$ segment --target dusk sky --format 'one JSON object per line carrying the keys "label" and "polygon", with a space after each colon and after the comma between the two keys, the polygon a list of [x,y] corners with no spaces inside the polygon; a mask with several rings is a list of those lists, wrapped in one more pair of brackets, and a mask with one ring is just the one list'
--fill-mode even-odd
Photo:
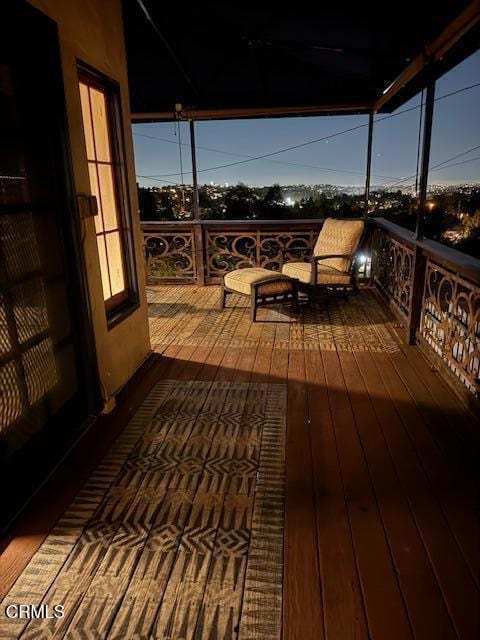
{"label": "dusk sky", "polygon": [[[199,183],[245,183],[250,185],[330,183],[340,185],[362,185],[364,181],[367,127],[265,159],[214,170],[210,168],[246,159],[333,134],[368,122],[368,116],[338,116],[198,122],[196,126],[197,159]],[[480,85],[436,102],[430,166],[443,162],[479,145],[478,149],[455,159],[444,168],[430,171],[430,183],[454,183],[480,180]],[[372,181],[374,185],[387,185],[415,174],[420,108],[381,122],[385,114],[376,115],[373,152]],[[140,185],[151,186],[181,182],[178,140],[175,123],[135,124],[133,128],[137,175],[154,176],[157,180],[136,177]],[[436,82],[436,98],[480,82],[480,50]],[[181,123],[184,182],[191,183],[191,168],[188,123]],[[420,104],[420,95],[401,107],[400,111]]]}

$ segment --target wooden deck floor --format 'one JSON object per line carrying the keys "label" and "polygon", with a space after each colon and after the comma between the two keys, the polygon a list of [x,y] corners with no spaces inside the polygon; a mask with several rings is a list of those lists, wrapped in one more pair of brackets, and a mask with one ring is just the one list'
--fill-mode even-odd
{"label": "wooden deck floor", "polygon": [[253,380],[287,384],[286,498],[283,603],[283,637],[288,640],[370,638],[381,640],[479,638],[480,584],[478,491],[464,444],[478,424],[415,347],[401,345],[395,331],[395,320],[371,292],[365,291],[347,301],[335,300],[305,311],[300,318],[291,318],[287,309],[260,310],[260,323],[250,324],[246,299],[232,297],[232,307],[222,312],[217,309],[218,288],[170,287],[149,290],[152,345],[156,350],[175,360],[176,371],[183,377],[214,375],[242,381]]}
{"label": "wooden deck floor", "polygon": [[[68,594],[72,617],[56,627],[55,621],[11,627],[0,619],[1,638],[126,638],[142,637],[209,638],[277,638],[278,625],[272,611],[278,604],[283,640],[444,640],[473,640],[479,638],[480,582],[478,495],[471,434],[478,434],[478,420],[461,403],[417,349],[400,344],[394,319],[372,292],[365,290],[346,301],[331,297],[314,307],[305,307],[297,317],[282,307],[259,311],[259,322],[251,324],[247,299],[231,296],[227,310],[218,309],[219,287],[171,286],[148,289],[152,346],[161,356],[120,408],[124,418],[114,416],[97,434],[88,434],[71,462],[34,502],[32,515],[26,517],[0,559],[0,601],[4,595],[45,593]],[[153,385],[159,393],[167,384],[169,397],[176,402],[174,428],[180,415],[197,424],[216,422],[229,395],[248,406],[254,394],[278,388],[286,415],[285,484],[279,493],[285,501],[283,549],[283,565],[276,554],[272,567],[283,586],[282,597],[254,575],[250,602],[235,589],[220,588],[221,578],[210,558],[208,571],[198,564],[204,587],[202,594],[196,579],[182,580],[181,548],[194,544],[194,536],[179,538],[174,556],[165,555],[165,590],[159,601],[155,582],[144,592],[138,571],[155,569],[150,542],[158,524],[171,528],[176,522],[170,503],[186,516],[182,531],[199,526],[194,511],[185,511],[178,465],[183,463],[181,456],[167,470],[145,466],[142,457],[153,442],[167,446],[205,446],[205,434],[193,430],[183,444],[184,434],[170,431],[167,439],[155,431],[137,441],[133,431],[142,431],[142,408],[122,433],[121,426]],[[62,522],[72,516],[72,497],[89,477],[83,488],[91,511],[98,486],[88,489],[88,480],[107,486],[103,505],[111,514],[120,495],[130,501],[146,526],[128,520],[128,531],[118,530],[108,545],[104,540],[113,530],[96,520],[64,532]],[[251,515],[232,527],[251,539],[254,489],[238,490]],[[223,390],[204,416],[184,389],[211,396],[211,389]],[[63,560],[54,538],[44,538],[60,515],[57,543],[72,542]],[[112,486],[109,481],[116,468],[96,467],[104,451],[120,470]],[[167,603],[181,601],[187,614],[174,620]],[[221,616],[234,593],[238,619]],[[218,538],[226,511],[214,508],[217,520],[212,524]],[[168,472],[160,494],[148,483]],[[255,438],[249,454],[253,461],[258,455],[259,442]],[[260,540],[256,555],[267,555],[265,541]],[[50,585],[43,570],[38,574],[38,562],[52,573]],[[246,600],[251,624],[242,626]],[[123,461],[130,442],[137,442],[124,465]],[[271,596],[271,603],[259,608],[260,598]],[[240,571],[248,574],[248,562],[239,561]],[[217,500],[224,501],[231,492],[222,489]],[[92,564],[91,542],[100,560]],[[252,475],[241,471],[248,487]],[[198,501],[184,492],[190,506]],[[195,473],[200,484],[206,480],[202,473]],[[89,566],[88,576],[80,567],[82,562]],[[216,558],[215,544],[207,553]],[[72,543],[78,529],[80,543]],[[62,569],[53,566],[60,556]]]}

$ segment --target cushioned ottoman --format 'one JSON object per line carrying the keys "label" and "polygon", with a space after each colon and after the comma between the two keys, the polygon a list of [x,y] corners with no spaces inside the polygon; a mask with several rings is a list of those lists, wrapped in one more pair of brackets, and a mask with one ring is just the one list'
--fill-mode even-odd
{"label": "cushioned ottoman", "polygon": [[291,301],[296,309],[298,302],[298,284],[296,280],[277,272],[257,267],[233,270],[223,276],[220,305],[224,309],[227,294],[232,293],[251,297],[251,320],[255,322],[258,307],[281,302]]}

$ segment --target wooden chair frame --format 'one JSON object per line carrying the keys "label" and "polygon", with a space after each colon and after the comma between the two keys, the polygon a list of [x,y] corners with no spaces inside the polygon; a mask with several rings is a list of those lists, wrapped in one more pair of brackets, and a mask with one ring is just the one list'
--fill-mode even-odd
{"label": "wooden chair frame", "polygon": [[280,276],[276,278],[263,278],[251,284],[251,292],[247,294],[238,291],[227,287],[222,279],[221,287],[220,308],[225,308],[227,295],[232,294],[240,295],[246,297],[250,297],[251,301],[251,321],[255,323],[258,308],[262,306],[267,306],[279,303],[291,302],[295,311],[298,311],[298,280],[291,278],[287,278],[292,288],[288,291],[282,291],[278,293],[271,293],[263,295],[258,292],[261,285],[268,284],[283,283],[287,280],[286,276]]}

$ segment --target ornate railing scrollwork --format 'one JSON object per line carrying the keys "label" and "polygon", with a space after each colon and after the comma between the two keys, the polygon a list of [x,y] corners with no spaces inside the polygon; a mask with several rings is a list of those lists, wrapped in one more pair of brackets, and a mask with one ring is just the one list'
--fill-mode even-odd
{"label": "ornate railing scrollwork", "polygon": [[[300,221],[261,221],[254,222],[204,221],[188,223],[184,221],[163,223],[149,222],[142,225],[146,262],[147,282],[151,284],[168,281],[216,283],[227,272],[237,268],[256,266],[279,271],[282,251],[286,250],[285,260],[301,260],[313,248],[324,220]],[[357,265],[359,280],[365,282],[370,278],[370,257],[366,256]],[[203,266],[203,271],[199,279],[199,268]],[[288,249],[297,250],[289,254]],[[305,249],[304,253],[297,249]]]}
{"label": "ornate railing scrollwork", "polygon": [[[313,248],[314,241],[317,235],[307,231],[300,231],[298,232],[292,232],[288,233],[282,232],[261,233],[259,240],[260,257],[259,262],[259,266],[274,270],[279,270],[280,266],[280,255],[282,250],[305,248],[305,255],[309,249]],[[286,260],[301,259],[303,253],[297,250],[294,254],[286,253]]]}
{"label": "ornate railing scrollwork", "polygon": [[421,334],[434,350],[472,391],[480,392],[480,288],[470,283],[455,273],[428,259],[426,267],[421,326]]}
{"label": "ornate railing scrollwork", "polygon": [[144,231],[143,237],[146,261],[147,282],[151,284],[170,280],[177,281],[194,281],[196,277],[196,271],[193,230],[174,232],[169,231],[155,232]]}
{"label": "ornate railing scrollwork", "polygon": [[[305,248],[305,253],[312,248],[323,223],[322,219],[310,222],[284,221],[277,222],[261,221],[254,223],[211,222],[205,221],[187,223],[183,221],[177,222],[151,222],[142,224],[143,238],[146,261],[147,282],[151,284],[170,281],[179,282],[199,282],[212,283],[217,282],[226,273],[234,269],[255,266],[276,270],[280,268],[281,251],[290,248]],[[303,253],[287,254],[287,259],[301,259]],[[202,260],[204,269],[200,280],[198,262]]]}
{"label": "ornate railing scrollwork", "polygon": [[406,317],[408,316],[412,300],[413,264],[414,252],[412,248],[396,239],[380,228],[376,228],[373,234],[372,243],[372,273],[376,283],[396,305],[399,311]]}
{"label": "ornate railing scrollwork", "polygon": [[304,247],[306,251],[311,248],[317,233],[310,230],[287,231],[283,230],[260,230],[248,231],[241,229],[222,231],[207,228],[206,235],[207,265],[207,278],[218,278],[232,269],[250,266],[256,266],[279,271],[281,250],[291,248]]}
{"label": "ornate railing scrollwork", "polygon": [[240,234],[236,232],[221,232],[211,233],[207,231],[206,249],[207,251],[207,264],[206,266],[207,276],[218,275],[226,273],[232,270],[256,265],[256,239],[254,234],[244,233]]}

